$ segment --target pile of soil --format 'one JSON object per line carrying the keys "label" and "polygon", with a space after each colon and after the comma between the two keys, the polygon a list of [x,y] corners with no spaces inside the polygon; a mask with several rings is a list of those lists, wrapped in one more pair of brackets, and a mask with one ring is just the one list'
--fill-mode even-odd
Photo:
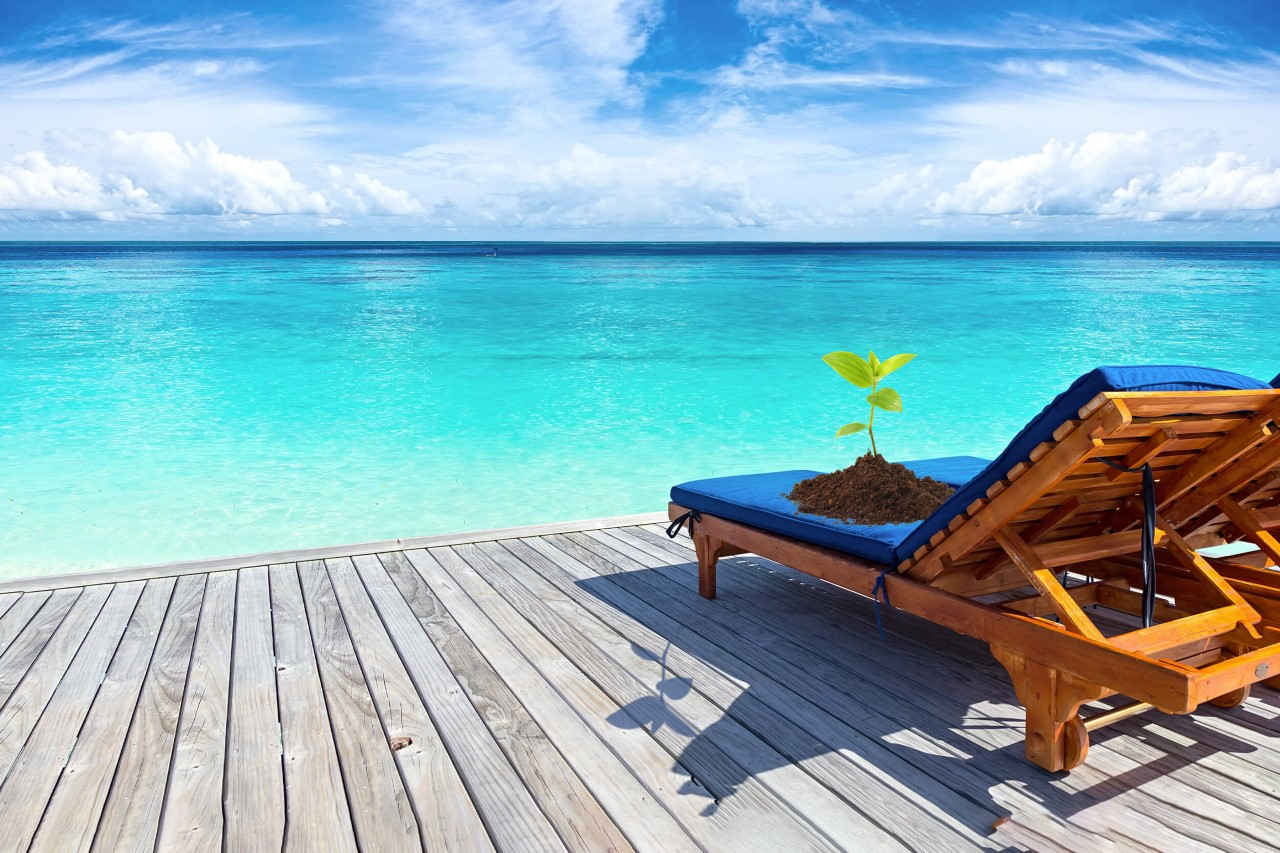
{"label": "pile of soil", "polygon": [[929,477],[921,478],[902,464],[889,462],[880,455],[868,453],[861,457],[850,467],[827,474],[821,474],[796,484],[787,497],[798,505],[799,511],[861,524],[871,525],[901,523],[921,520],[930,514],[954,492],[953,487]]}

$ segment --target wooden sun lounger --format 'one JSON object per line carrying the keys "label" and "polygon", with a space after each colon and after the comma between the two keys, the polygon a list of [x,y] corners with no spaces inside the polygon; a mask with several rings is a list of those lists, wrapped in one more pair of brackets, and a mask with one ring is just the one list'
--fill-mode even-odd
{"label": "wooden sun lounger", "polygon": [[[1204,701],[1228,708],[1244,702],[1254,682],[1280,688],[1280,573],[1266,569],[1280,559],[1280,389],[1238,391],[1110,392],[1098,395],[1020,463],[883,579],[891,605],[986,642],[1009,674],[1026,714],[1026,753],[1030,760],[1051,772],[1075,767],[1086,758],[1090,731],[1153,707],[1170,714],[1188,714]],[[886,566],[702,512],[692,531],[698,559],[700,594],[714,598],[717,558],[746,552],[758,554],[869,597]],[[1154,625],[1106,637],[1084,608],[1095,605],[1138,616],[1141,612],[1142,477],[1105,464],[1104,458],[1131,470],[1149,462],[1155,477],[1157,593]],[[1248,559],[1209,559],[1193,548],[1244,540],[1259,549]],[[1082,704],[1115,694],[1131,697],[1134,703],[1083,719]],[[994,604],[980,602],[978,597],[1030,586],[1034,594]],[[1089,582],[1067,589],[1055,571],[1086,577]],[[673,502],[668,509],[673,520],[687,511]]]}

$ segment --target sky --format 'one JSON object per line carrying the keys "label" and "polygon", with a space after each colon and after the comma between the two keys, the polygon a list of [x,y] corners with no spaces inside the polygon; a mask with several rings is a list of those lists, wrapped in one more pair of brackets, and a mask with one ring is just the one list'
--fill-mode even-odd
{"label": "sky", "polygon": [[313,0],[249,6],[225,2],[0,0],[0,239],[847,240],[1280,240],[1280,5],[1272,0],[1119,0],[1033,3],[799,0]]}

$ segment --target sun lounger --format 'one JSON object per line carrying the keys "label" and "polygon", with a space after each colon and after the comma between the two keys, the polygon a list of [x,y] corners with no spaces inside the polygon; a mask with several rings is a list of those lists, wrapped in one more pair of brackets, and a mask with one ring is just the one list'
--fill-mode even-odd
{"label": "sun lounger", "polygon": [[[1069,769],[1086,759],[1089,731],[1151,708],[1174,714],[1190,712],[1206,701],[1228,708],[1243,702],[1254,682],[1280,687],[1280,573],[1238,560],[1206,557],[1194,549],[1226,542],[1252,542],[1265,566],[1280,562],[1280,388],[1243,376],[1200,367],[1102,367],[1080,378],[1025,427],[994,462],[960,457],[906,463],[918,472],[959,486],[938,510],[919,524],[863,526],[797,513],[784,494],[811,470],[699,480],[672,488],[670,518],[688,521],[698,557],[700,594],[714,598],[717,558],[750,551],[984,641],[1009,674],[1026,714],[1026,753],[1030,760],[1050,771]],[[1107,636],[1089,616],[1093,605],[1127,614],[1142,626]],[[1117,693],[1134,702],[1084,719],[1081,705]],[[1081,583],[1064,586],[1066,571]],[[997,604],[979,599],[1005,595]]]}

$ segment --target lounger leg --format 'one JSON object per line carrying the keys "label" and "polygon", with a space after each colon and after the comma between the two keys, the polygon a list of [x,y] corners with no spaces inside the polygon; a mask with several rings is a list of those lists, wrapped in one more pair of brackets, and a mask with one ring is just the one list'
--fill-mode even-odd
{"label": "lounger leg", "polygon": [[699,593],[703,598],[714,599],[716,595],[716,571],[722,545],[720,541],[695,530],[693,537],[699,570]]}
{"label": "lounger leg", "polygon": [[1089,747],[1088,733],[1079,715],[1080,706],[1107,693],[1104,688],[1077,681],[1055,669],[1029,659],[1005,647],[992,645],[992,652],[1009,673],[1018,697],[1026,709],[1026,756],[1034,763],[1051,772],[1071,769],[1084,761]]}
{"label": "lounger leg", "polygon": [[1209,700],[1211,704],[1221,708],[1228,709],[1237,707],[1244,703],[1249,697],[1251,692],[1251,685],[1247,685]]}
{"label": "lounger leg", "polygon": [[[1243,704],[1250,697],[1252,685],[1246,685],[1209,700],[1209,703],[1220,708],[1227,709],[1235,708]],[[1231,655],[1239,655],[1247,650],[1236,643],[1228,643],[1224,650]]]}

